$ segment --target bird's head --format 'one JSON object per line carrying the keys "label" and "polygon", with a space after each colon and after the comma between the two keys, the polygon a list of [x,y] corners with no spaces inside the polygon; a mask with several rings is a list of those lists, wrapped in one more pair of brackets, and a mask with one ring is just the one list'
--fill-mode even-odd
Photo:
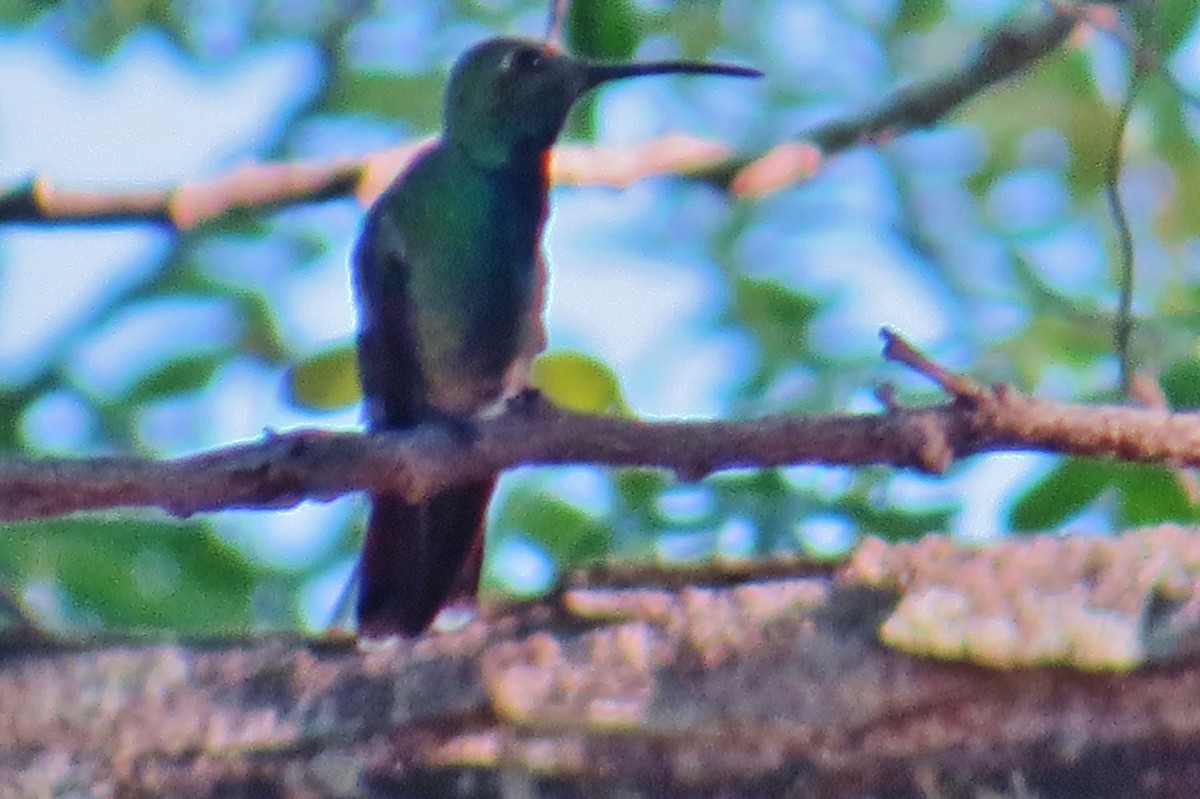
{"label": "bird's head", "polygon": [[629,77],[673,73],[712,74],[745,77],[761,76],[757,70],[727,65],[680,61],[617,64],[593,63],[558,52],[543,42],[504,37],[486,40],[467,51],[454,66],[446,94],[444,118],[445,137],[481,164],[494,167],[529,158],[540,157],[555,141],[564,124],[571,106],[582,94],[601,83]]}

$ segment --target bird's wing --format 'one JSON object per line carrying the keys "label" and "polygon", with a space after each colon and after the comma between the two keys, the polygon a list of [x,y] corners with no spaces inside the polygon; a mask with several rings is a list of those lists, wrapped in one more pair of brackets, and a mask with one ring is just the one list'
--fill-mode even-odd
{"label": "bird's wing", "polygon": [[405,255],[405,246],[401,232],[387,212],[369,213],[352,255],[355,283],[360,309],[360,322],[358,336],[358,359],[368,425],[372,430],[401,429],[414,426],[420,422],[426,393],[420,363],[414,316],[408,286],[410,270]]}

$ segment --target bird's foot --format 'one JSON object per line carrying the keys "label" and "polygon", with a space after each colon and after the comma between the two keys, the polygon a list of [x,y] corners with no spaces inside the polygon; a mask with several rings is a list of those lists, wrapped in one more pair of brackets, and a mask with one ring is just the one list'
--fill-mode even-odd
{"label": "bird's foot", "polygon": [[546,396],[538,389],[533,387],[527,387],[518,393],[507,398],[505,411],[524,416],[531,416],[544,409],[550,407],[550,403]]}
{"label": "bird's foot", "polygon": [[541,409],[548,406],[548,402],[541,391],[533,387],[526,387],[513,394],[506,394],[486,406],[477,414],[477,418],[484,420],[491,420],[509,414],[524,416],[531,416]]}

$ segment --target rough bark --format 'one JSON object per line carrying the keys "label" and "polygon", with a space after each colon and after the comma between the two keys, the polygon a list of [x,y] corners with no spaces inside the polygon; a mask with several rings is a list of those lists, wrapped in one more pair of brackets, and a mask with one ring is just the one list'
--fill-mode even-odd
{"label": "rough bark", "polygon": [[462,796],[649,797],[1066,796],[1195,795],[1200,786],[1200,659],[1194,656],[1121,674],[1084,673],[1067,667],[996,670],[897,653],[879,644],[875,630],[895,605],[897,594],[857,585],[803,564],[774,564],[768,568],[669,574],[649,585],[654,573],[594,575],[565,588],[549,601],[497,610],[459,629],[363,654],[346,638],[307,640],[280,638],[197,643],[93,643],[80,647],[14,641],[0,652],[0,796]]}

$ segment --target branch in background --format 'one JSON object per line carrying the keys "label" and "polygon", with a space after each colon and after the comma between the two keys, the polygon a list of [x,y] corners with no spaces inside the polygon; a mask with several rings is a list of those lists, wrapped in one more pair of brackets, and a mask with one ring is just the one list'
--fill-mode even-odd
{"label": "branch in background", "polygon": [[1053,6],[1046,16],[1033,20],[1021,18],[993,32],[981,42],[976,55],[960,68],[943,77],[900,90],[860,116],[836,120],[800,134],[797,141],[779,145],[761,157],[739,169],[731,184],[732,191],[739,196],[757,196],[777,190],[810,176],[820,165],[824,158],[860,144],[878,142],[908,131],[930,127],[962,104],[995,84],[1012,77],[1055,50],[1064,42],[1079,20],[1078,13],[1070,7]]}
{"label": "branch in background", "polygon": [[38,177],[0,193],[0,223],[109,225],[119,223],[153,223],[184,231],[238,212],[259,212],[299,204],[316,202],[349,195],[372,173],[376,162],[399,168],[409,161],[424,142],[417,142],[389,150],[364,161],[340,160],[323,164],[302,163],[248,164],[228,174],[209,181],[199,181],[168,189],[125,192],[97,192],[57,188],[48,178]]}
{"label": "branch in background", "polygon": [[561,50],[565,48],[567,19],[570,9],[570,0],[550,0],[547,29],[545,40],[552,48]]}
{"label": "branch in background", "polygon": [[1137,97],[1149,74],[1143,59],[1134,58],[1134,71],[1121,104],[1112,135],[1112,140],[1105,167],[1106,176],[1105,196],[1116,233],[1119,281],[1118,307],[1114,325],[1114,348],[1118,358],[1121,394],[1128,399],[1133,395],[1134,369],[1130,347],[1134,328],[1133,303],[1135,268],[1135,255],[1132,231],[1125,206],[1120,193],[1120,178],[1124,161],[1123,144],[1128,125]]}
{"label": "branch in background", "polygon": [[[369,204],[430,140],[423,139],[378,152],[362,160],[304,163],[249,164],[211,181],[198,181],[170,189],[123,192],[100,192],[59,188],[49,178],[37,178],[0,192],[0,224],[77,225],[108,225],[126,223],[150,223],[186,231],[240,212],[259,212],[353,195],[365,206]],[[552,178],[556,184],[626,186],[656,174],[703,175],[727,169],[733,151],[726,145],[683,135],[671,135],[627,148],[568,146],[555,147],[551,166]]]}
{"label": "branch in background", "polygon": [[[710,181],[742,195],[761,195],[809,177],[820,165],[821,160],[844,149],[933,124],[974,95],[1028,67],[1061,45],[1079,17],[1072,8],[1059,8],[1035,22],[1017,21],[992,33],[981,45],[978,56],[949,76],[902,89],[875,108],[859,116],[822,125],[754,159],[738,158],[726,144],[676,135],[625,148],[557,147],[552,179],[557,183],[624,185],[653,175],[670,174]],[[238,212],[261,211],[355,194],[365,203],[374,198],[426,142],[421,139],[356,161],[341,160],[320,164],[303,163],[249,164],[224,177],[163,190],[105,193],[60,189],[44,176],[0,192],[0,223],[75,224],[156,223],[184,231]]]}
{"label": "branch in background", "polygon": [[431,425],[410,433],[373,435],[296,431],[195,456],[162,462],[133,457],[89,459],[0,459],[0,520],[53,516],[81,510],[122,506],[157,506],[177,515],[231,508],[289,507],[307,499],[325,500],[352,491],[400,493],[415,501],[516,465],[581,463],[667,468],[686,479],[698,479],[714,471],[734,467],[769,467],[789,464],[890,465],[940,473],[960,459],[980,452],[1024,450],[1200,467],[1200,415],[1118,406],[1075,405],[1035,399],[1003,386],[990,389],[936,366],[889,332],[886,355],[932,378],[954,397],[945,405],[920,409],[891,408],[878,415],[828,415],[772,418],[741,422],[648,422],[567,412],[531,401],[494,419],[479,421],[470,442]]}
{"label": "branch in background", "polygon": [[58,188],[47,178],[39,177],[0,193],[0,221],[14,223],[107,225],[118,223],[154,223],[184,230],[240,210],[260,211],[301,203],[315,202],[347,194],[357,185],[363,171],[362,163],[340,161],[322,165],[296,163],[274,164],[249,164],[213,181],[189,183],[172,189],[106,193]]}

